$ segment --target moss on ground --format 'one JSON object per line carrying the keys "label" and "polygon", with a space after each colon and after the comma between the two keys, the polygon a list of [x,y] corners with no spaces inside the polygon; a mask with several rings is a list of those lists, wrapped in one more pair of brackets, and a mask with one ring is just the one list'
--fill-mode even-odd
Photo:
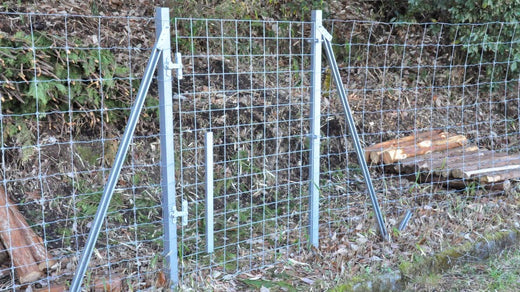
{"label": "moss on ground", "polygon": [[353,277],[348,282],[338,286],[331,290],[336,292],[357,291],[401,291],[405,289],[409,283],[417,280],[423,283],[434,286],[441,280],[441,274],[451,269],[456,265],[465,263],[470,259],[473,261],[483,261],[511,247],[517,246],[520,235],[520,230],[515,229],[508,231],[503,231],[488,235],[479,241],[466,243],[443,251],[433,256],[416,256],[413,261],[404,261],[399,264],[399,270],[389,273],[372,276]]}

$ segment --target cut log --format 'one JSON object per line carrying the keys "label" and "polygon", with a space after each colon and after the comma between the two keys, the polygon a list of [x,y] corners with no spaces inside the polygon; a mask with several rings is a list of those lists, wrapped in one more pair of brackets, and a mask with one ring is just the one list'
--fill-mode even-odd
{"label": "cut log", "polygon": [[403,176],[408,175],[411,179],[423,181],[427,180],[457,188],[470,186],[476,182],[481,186],[486,185],[486,189],[509,191],[511,184],[509,180],[520,178],[520,154],[511,155],[507,153],[488,150],[481,150],[476,146],[470,146],[465,136],[452,134],[440,131],[431,131],[387,141],[370,146],[365,149],[365,157],[368,162],[385,164]]}
{"label": "cut log", "polygon": [[[490,183],[484,183],[480,184],[480,187],[488,191],[494,191],[507,192],[511,191],[512,187],[511,181],[507,180],[503,180],[501,181]],[[467,187],[476,182],[473,180],[449,180],[448,182],[444,184],[448,187],[452,187],[459,188]]]}
{"label": "cut log", "polygon": [[[426,175],[428,176],[423,175],[421,179],[420,178],[421,183],[429,183],[434,182],[432,183],[440,184],[448,188],[452,188],[461,189],[465,188],[475,183],[475,180],[471,179],[472,180],[454,179],[448,179],[445,177],[434,175]],[[493,182],[481,182],[480,187],[489,191],[499,191],[508,192],[512,190],[512,185],[510,181],[506,179],[501,181]]]}
{"label": "cut log", "polygon": [[494,157],[489,156],[482,160],[470,161],[454,165],[452,167],[451,175],[456,178],[465,178],[467,179],[476,176],[480,176],[484,174],[489,173],[500,171],[514,170],[515,169],[520,168],[520,156],[506,156],[496,157],[499,155],[495,155]]}
{"label": "cut log", "polygon": [[422,132],[418,134],[403,137],[375,144],[365,148],[365,158],[368,163],[379,163],[381,160],[381,154],[386,150],[390,148],[395,148],[408,146],[412,145],[416,143],[420,143],[426,139],[434,139],[445,133],[440,130],[436,130],[429,132]]}
{"label": "cut log", "polygon": [[450,168],[455,169],[460,169],[464,168],[464,169],[472,167],[485,167],[486,164],[492,164],[496,162],[504,161],[510,159],[507,153],[499,153],[492,151],[488,150],[484,150],[473,154],[466,154],[462,156],[455,158],[449,160]]}
{"label": "cut log", "polygon": [[42,240],[29,226],[26,220],[13,203],[9,199],[3,188],[0,187],[0,238],[13,262],[17,277],[20,283],[27,283],[35,281],[41,278],[47,265],[51,266],[53,261],[48,260],[47,253]]}
{"label": "cut log", "polygon": [[479,150],[477,146],[467,146],[429,153],[428,155],[410,157],[399,161],[399,163],[394,166],[395,171],[400,172],[411,172],[424,171],[429,172],[433,171],[438,168],[442,168],[444,166],[449,162],[455,161],[462,156],[465,157],[471,156],[475,156],[484,155],[475,151]]}
{"label": "cut log", "polygon": [[[461,178],[463,177],[454,176],[452,171],[456,170],[464,165],[467,165],[480,160],[487,159],[485,158],[497,154],[492,151],[477,151],[468,154],[466,150],[460,156],[456,157],[449,157],[444,159],[440,159],[436,161],[431,163],[431,171],[437,175],[444,177],[450,177]],[[471,146],[476,148],[478,150],[478,146]]]}
{"label": "cut log", "polygon": [[501,170],[486,169],[490,171],[481,173],[478,177],[480,182],[483,183],[489,183],[498,182],[511,179],[515,179],[520,177],[520,166],[517,168],[512,168],[505,170]]}
{"label": "cut log", "polygon": [[409,157],[414,157],[414,156],[427,154],[432,152],[445,150],[460,147],[467,143],[467,137],[460,135],[454,135],[456,136],[446,137],[448,138],[431,141],[432,140],[426,140],[416,145],[403,147],[403,148],[390,149],[386,150],[382,153],[383,159],[384,164],[390,164]]}
{"label": "cut log", "polygon": [[442,133],[446,134],[440,130],[436,130],[429,132],[422,132],[415,135],[411,135],[400,138],[390,140],[374,144],[366,148],[367,151],[379,150],[397,146],[406,146],[414,144],[422,141],[417,140],[426,139],[432,139],[432,137],[438,137]]}
{"label": "cut log", "polygon": [[487,189],[493,191],[503,191],[507,193],[509,193],[512,189],[513,186],[512,185],[510,181],[511,180],[502,180],[502,181],[494,183],[487,183],[483,186]]}

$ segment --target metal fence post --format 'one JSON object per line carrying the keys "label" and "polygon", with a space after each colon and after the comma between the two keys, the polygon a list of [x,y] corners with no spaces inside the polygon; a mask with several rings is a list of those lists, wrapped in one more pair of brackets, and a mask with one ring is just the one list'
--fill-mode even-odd
{"label": "metal fence post", "polygon": [[172,216],[172,212],[176,212],[176,204],[174,146],[173,111],[172,72],[170,68],[171,60],[171,46],[169,8],[156,8],[156,37],[160,45],[162,52],[158,65],[158,70],[157,75],[159,95],[160,134],[161,164],[161,177],[163,222],[164,234],[163,238],[164,252],[164,256],[166,260],[166,265],[165,269],[170,278],[172,285],[176,285],[179,280],[178,271],[176,217]]}
{"label": "metal fence post", "polygon": [[318,247],[319,243],[319,210],[320,188],[319,182],[320,176],[320,124],[321,102],[321,76],[322,42],[322,34],[319,28],[322,26],[322,10],[312,10],[312,30],[311,39],[312,43],[311,50],[311,92],[310,96],[311,100],[311,110],[310,117],[311,121],[310,146],[310,183],[309,187],[310,197],[309,232],[310,242],[314,247]]}
{"label": "metal fence post", "polygon": [[206,244],[206,253],[213,253],[214,251],[214,187],[213,188],[214,180],[214,173],[213,150],[214,145],[213,142],[213,132],[207,132],[205,136],[205,160],[206,170],[205,174],[206,197],[205,202],[206,206],[205,210],[205,222]]}

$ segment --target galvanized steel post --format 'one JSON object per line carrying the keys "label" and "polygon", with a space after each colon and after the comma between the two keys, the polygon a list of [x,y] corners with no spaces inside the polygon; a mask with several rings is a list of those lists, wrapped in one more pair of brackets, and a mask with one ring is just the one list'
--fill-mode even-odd
{"label": "galvanized steel post", "polygon": [[205,222],[206,244],[206,253],[214,253],[214,189],[213,185],[214,177],[214,171],[213,148],[214,147],[213,140],[213,132],[207,132],[205,135],[205,168],[206,172],[205,177],[206,195],[205,204],[206,202],[205,215]]}
{"label": "galvanized steel post", "polygon": [[161,163],[161,178],[163,221],[164,234],[163,238],[164,254],[166,261],[166,265],[165,269],[171,280],[173,285],[177,284],[179,280],[178,271],[177,236],[177,218],[171,214],[176,212],[175,168],[174,153],[173,107],[171,46],[170,27],[169,8],[156,8],[156,37],[158,45],[162,52],[160,59],[158,63],[157,74],[159,97],[160,135]]}
{"label": "galvanized steel post", "polygon": [[310,176],[309,189],[310,197],[309,232],[310,242],[314,247],[318,247],[319,243],[319,210],[320,188],[319,182],[320,176],[320,136],[321,96],[321,76],[322,42],[322,34],[320,29],[322,26],[322,10],[312,10],[311,58],[311,110],[310,117],[311,123],[310,128],[311,131],[309,139],[310,143]]}

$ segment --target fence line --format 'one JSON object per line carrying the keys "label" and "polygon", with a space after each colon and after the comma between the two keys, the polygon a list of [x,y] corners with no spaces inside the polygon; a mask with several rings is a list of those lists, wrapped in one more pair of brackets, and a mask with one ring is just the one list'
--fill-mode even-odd
{"label": "fence line", "polygon": [[[468,177],[438,176],[434,180],[424,168],[451,158],[462,161],[459,171],[465,173],[493,167],[495,176],[510,175],[519,163],[519,96],[518,57],[511,53],[518,40],[505,31],[516,31],[517,23],[456,24],[321,20],[321,13],[314,11],[311,22],[177,18],[167,22],[165,13],[157,17],[154,37],[151,18],[19,13],[0,13],[0,92],[3,205],[0,204],[0,222],[8,222],[0,231],[0,291],[16,291],[27,285],[46,288],[65,284],[76,276],[70,288],[79,291],[82,272],[87,272],[82,285],[89,287],[108,282],[139,290],[158,285],[165,274],[176,284],[201,289],[207,281],[225,280],[242,273],[286,263],[289,258],[323,267],[339,255],[355,270],[378,264],[388,267],[418,251],[425,254],[511,226],[519,219],[514,209],[514,196],[495,196],[517,192],[516,177],[490,184]],[[465,152],[428,153],[407,165],[392,161],[367,165],[382,214],[372,208],[363,165],[358,160],[337,90],[331,83],[340,74],[353,116],[352,126],[359,131],[363,147],[412,134],[444,132],[469,138],[465,149],[478,146],[481,156]],[[43,266],[37,279],[22,283],[23,269],[12,253],[40,247],[38,241],[16,244],[19,230],[31,230],[41,238],[47,257],[34,260]],[[335,55],[340,72],[321,64],[321,37],[327,31],[333,36],[327,50]],[[167,75],[172,66],[168,46],[150,49],[154,40],[169,43],[183,74]],[[123,134],[126,125],[137,121],[137,115],[127,119],[135,103],[144,102],[135,135]],[[392,240],[388,245],[381,243],[373,223],[381,215]],[[159,65],[157,79],[144,69],[152,52]],[[94,255],[89,266],[79,256],[90,243]],[[14,226],[10,212],[19,212],[28,226]],[[147,96],[138,88],[142,77],[153,83]],[[109,189],[103,187],[109,178],[114,192],[94,216]],[[108,175],[114,165],[121,168],[121,176]],[[86,235],[101,230],[97,244]],[[161,29],[171,29],[171,38],[161,38]],[[118,144],[130,149],[126,160]],[[321,251],[322,262],[308,252]]]}

